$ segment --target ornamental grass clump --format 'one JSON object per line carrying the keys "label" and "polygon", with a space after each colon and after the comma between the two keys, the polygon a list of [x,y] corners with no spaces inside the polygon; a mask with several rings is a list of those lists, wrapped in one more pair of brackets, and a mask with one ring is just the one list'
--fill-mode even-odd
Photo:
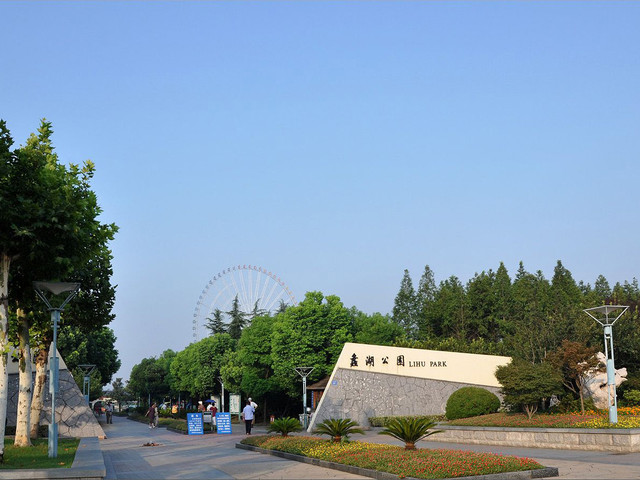
{"label": "ornamental grass clump", "polygon": [[287,437],[289,433],[297,432],[302,430],[302,426],[301,426],[299,421],[293,418],[289,417],[285,417],[274,420],[266,430],[270,433],[280,433],[283,437]]}
{"label": "ornamental grass clump", "polygon": [[313,432],[314,433],[322,435],[327,435],[331,436],[333,442],[340,442],[343,438],[347,440],[349,435],[356,434],[364,434],[364,431],[360,428],[358,423],[348,418],[346,419],[332,419],[327,419],[317,425]]}
{"label": "ornamental grass clump", "polygon": [[416,450],[415,443],[422,439],[434,434],[442,432],[442,430],[430,430],[437,425],[434,421],[428,419],[416,417],[418,418],[399,418],[391,420],[387,425],[380,433],[384,435],[388,435],[405,442],[405,450]]}

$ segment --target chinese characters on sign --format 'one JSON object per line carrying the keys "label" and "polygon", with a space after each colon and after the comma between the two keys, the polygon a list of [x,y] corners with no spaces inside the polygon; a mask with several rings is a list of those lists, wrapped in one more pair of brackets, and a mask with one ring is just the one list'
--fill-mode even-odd
{"label": "chinese characters on sign", "polygon": [[[415,361],[409,360],[405,361],[405,355],[398,355],[396,358],[396,365],[403,367],[427,367],[432,368],[447,367],[447,361]],[[365,366],[371,367],[375,367],[375,358],[372,354],[365,357]],[[354,352],[350,358],[350,367],[358,367],[358,357]],[[379,359],[384,366],[389,364],[389,356],[383,356]]]}

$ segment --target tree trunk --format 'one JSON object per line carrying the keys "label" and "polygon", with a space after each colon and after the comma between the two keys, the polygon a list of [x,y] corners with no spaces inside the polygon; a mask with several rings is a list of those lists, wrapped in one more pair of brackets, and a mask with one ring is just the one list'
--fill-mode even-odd
{"label": "tree trunk", "polygon": [[[0,255],[0,352],[6,352],[8,344],[8,277],[11,258],[4,251]],[[0,463],[4,463],[4,443],[7,407],[8,391],[8,375],[7,371],[8,353],[0,353]]]}
{"label": "tree trunk", "polygon": [[29,321],[23,309],[17,308],[18,324],[19,350],[19,390],[17,410],[16,431],[14,445],[20,447],[32,446],[29,434],[33,376],[32,375],[32,363],[29,339]]}
{"label": "tree trunk", "polygon": [[[33,395],[31,403],[30,422],[31,420],[30,437],[33,439],[37,438],[43,404],[46,382],[48,359],[48,348],[42,347],[39,351],[35,361],[36,365],[36,371]],[[46,344],[50,342],[45,342]]]}
{"label": "tree trunk", "polygon": [[416,450],[416,447],[414,442],[405,442],[405,450]]}

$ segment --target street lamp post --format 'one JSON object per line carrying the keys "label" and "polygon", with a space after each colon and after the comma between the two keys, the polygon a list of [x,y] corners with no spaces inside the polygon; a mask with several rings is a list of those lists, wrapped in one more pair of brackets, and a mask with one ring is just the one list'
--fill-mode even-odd
{"label": "street lamp post", "polygon": [[302,377],[303,383],[303,425],[306,430],[308,426],[309,415],[307,411],[307,401],[306,394],[307,390],[306,385],[306,379],[309,374],[314,370],[314,367],[296,367],[295,369],[298,374]]}
{"label": "street lamp post", "polygon": [[[617,400],[615,380],[615,373],[613,343],[612,328],[614,324],[625,312],[629,306],[615,305],[603,305],[603,306],[586,309],[583,311],[603,326],[606,364],[609,417],[609,421],[612,425],[617,423]],[[623,310],[617,316],[613,315],[616,318],[610,318],[610,314],[621,309]],[[603,314],[605,318],[598,318]]]}
{"label": "street lamp post", "polygon": [[93,364],[81,364],[83,365],[78,365],[84,372],[83,390],[83,394],[88,404],[90,400],[90,375],[97,365]]}
{"label": "street lamp post", "polygon": [[[56,395],[58,391],[59,359],[57,353],[57,330],[60,319],[60,314],[66,305],[77,293],[80,287],[80,283],[60,282],[33,282],[34,289],[39,298],[44,302],[51,314],[51,319],[53,326],[52,355],[49,364],[49,390],[51,397],[51,419],[48,431],[48,458],[57,458],[58,436],[58,428],[55,411],[56,403]],[[58,295],[69,292],[65,300],[58,306],[54,308],[44,293],[48,292],[54,295]]]}
{"label": "street lamp post", "polygon": [[217,379],[221,386],[221,408],[220,412],[224,412],[225,406],[225,400],[224,396],[225,394],[224,387],[224,383],[222,379],[222,377],[217,377]]}

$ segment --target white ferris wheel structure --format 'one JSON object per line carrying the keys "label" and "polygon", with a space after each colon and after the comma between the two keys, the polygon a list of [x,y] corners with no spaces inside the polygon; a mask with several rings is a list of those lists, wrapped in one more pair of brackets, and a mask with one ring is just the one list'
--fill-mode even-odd
{"label": "white ferris wheel structure", "polygon": [[232,309],[233,303],[237,297],[240,311],[250,316],[257,311],[270,314],[278,310],[282,304],[293,306],[297,304],[295,297],[289,288],[277,274],[259,266],[245,264],[230,267],[223,270],[212,278],[206,285],[199,296],[193,315],[193,337],[196,342],[200,339],[199,330],[208,320],[212,318],[216,310],[226,313]]}

